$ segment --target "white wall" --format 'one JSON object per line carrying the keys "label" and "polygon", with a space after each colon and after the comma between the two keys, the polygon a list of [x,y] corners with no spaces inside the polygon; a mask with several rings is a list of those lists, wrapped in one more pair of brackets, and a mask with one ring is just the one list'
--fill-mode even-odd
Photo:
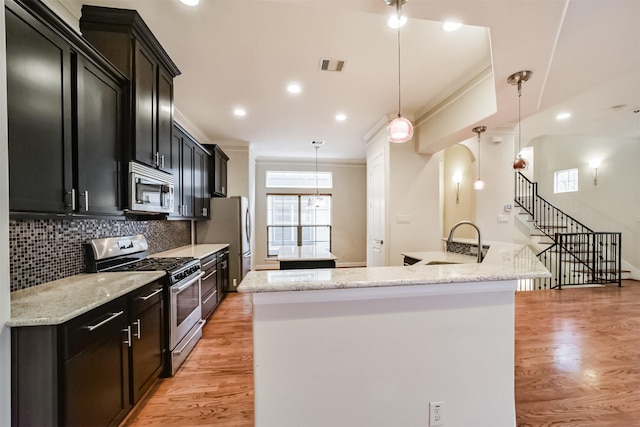
{"label": "white wall", "polygon": [[322,427],[365,426],[429,426],[429,402],[444,401],[444,427],[499,427],[515,426],[514,374],[514,299],[515,281],[499,282],[390,287],[253,294],[254,301],[255,397],[256,404],[255,425],[259,427],[312,426]]}
{"label": "white wall", "polygon": [[[11,417],[10,374],[10,329],[4,326],[10,315],[9,257],[9,223],[8,216],[9,212],[8,193],[8,149],[7,138],[6,71],[5,32],[0,30],[0,80],[0,426],[9,426]],[[0,18],[4,29],[5,15],[5,8],[1,7]]]}
{"label": "white wall", "polygon": [[[366,165],[362,163],[347,163],[318,160],[318,171],[331,171],[333,175],[333,188],[320,191],[332,195],[332,247],[331,251],[337,258],[337,266],[364,266],[366,261]],[[265,176],[267,170],[302,170],[315,171],[315,162],[297,161],[258,160],[256,164],[255,179],[256,184],[254,226],[255,232],[255,243],[254,260],[256,269],[271,268],[278,268],[277,262],[273,259],[267,260],[266,201],[267,192],[278,193],[314,193],[315,189],[272,189],[268,192],[265,186]]]}
{"label": "white wall", "polygon": [[[637,188],[640,178],[640,169],[637,164],[640,157],[640,138],[609,138],[584,136],[562,137],[547,137],[536,138],[532,143],[537,160],[535,164],[535,175],[539,186],[538,190],[540,195],[577,220],[596,231],[622,232],[622,258],[636,268],[640,268],[640,193]],[[579,192],[553,194],[554,171],[579,168]],[[593,169],[589,167],[589,161],[594,158],[602,158],[597,187],[593,182]]]}

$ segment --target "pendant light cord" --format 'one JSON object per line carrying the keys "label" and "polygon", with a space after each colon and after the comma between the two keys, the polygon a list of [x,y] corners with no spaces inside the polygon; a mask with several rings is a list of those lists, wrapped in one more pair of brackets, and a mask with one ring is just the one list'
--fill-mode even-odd
{"label": "pendant light cord", "polygon": [[518,89],[518,129],[519,133],[518,138],[518,146],[519,150],[517,155],[520,156],[521,148],[521,94],[522,80],[519,80],[517,85]]}
{"label": "pendant light cord", "polygon": [[[400,27],[398,24],[397,31],[397,38],[398,60],[398,117],[401,117],[401,54],[400,31]],[[400,6],[401,0],[396,0],[396,16],[399,22],[400,18],[401,9]]]}
{"label": "pendant light cord", "polygon": [[480,156],[481,150],[480,144],[481,142],[481,133],[479,132],[477,133],[478,137],[478,180],[481,180],[481,154]]}

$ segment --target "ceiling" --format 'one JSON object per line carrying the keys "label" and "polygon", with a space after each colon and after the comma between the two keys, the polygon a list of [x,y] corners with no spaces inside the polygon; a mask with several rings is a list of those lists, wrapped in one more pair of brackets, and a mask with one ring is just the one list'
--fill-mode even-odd
{"label": "ceiling", "polygon": [[[335,159],[364,159],[366,147],[365,135],[385,116],[392,117],[398,113],[397,34],[385,24],[393,9],[380,0],[201,0],[198,7],[190,8],[175,0],[84,0],[90,4],[137,9],[182,72],[175,80],[176,118],[201,141],[231,145],[250,145],[258,158],[313,158],[312,140],[324,140],[321,157]],[[402,115],[417,119],[491,65],[496,93],[497,113],[451,133],[433,144],[441,147],[475,137],[470,130],[473,125],[485,124],[489,131],[511,129],[517,122],[517,90],[505,81],[514,72],[525,69],[533,71],[533,77],[522,88],[523,141],[545,134],[584,134],[640,136],[640,113],[632,113],[640,107],[640,0],[409,0],[403,8],[410,21],[401,29],[402,65]],[[321,58],[347,61],[342,73],[319,71]],[[440,22],[453,19],[466,24],[455,33],[442,32]],[[78,18],[82,0],[60,0]],[[295,81],[302,85],[302,92],[293,96],[286,91],[287,83]],[[554,116],[561,111],[572,112],[571,119],[558,123]],[[240,106],[247,110],[246,117],[234,117],[233,109]],[[334,120],[338,111],[348,115],[344,123]]]}

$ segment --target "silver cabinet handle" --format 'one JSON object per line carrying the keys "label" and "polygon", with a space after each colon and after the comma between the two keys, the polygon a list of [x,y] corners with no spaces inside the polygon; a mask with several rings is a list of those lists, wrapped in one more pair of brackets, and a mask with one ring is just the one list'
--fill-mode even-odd
{"label": "silver cabinet handle", "polygon": [[202,216],[207,216],[208,212],[208,211],[206,207],[203,207],[202,210]]}
{"label": "silver cabinet handle", "polygon": [[215,257],[214,259],[201,266],[202,269],[205,270],[209,267],[208,266],[217,262],[217,260]]}
{"label": "silver cabinet handle", "polygon": [[153,291],[148,295],[144,296],[140,296],[136,298],[136,300],[145,301],[156,295],[162,291],[162,288],[160,288]]}
{"label": "silver cabinet handle", "polygon": [[120,311],[116,313],[109,313],[110,315],[111,316],[106,319],[105,319],[98,323],[93,325],[86,325],[82,327],[86,329],[91,332],[107,323],[116,318],[124,313],[123,311]]}
{"label": "silver cabinet handle", "polygon": [[160,156],[161,160],[161,168],[165,168],[165,161],[164,163],[165,156],[163,155]]}
{"label": "silver cabinet handle", "polygon": [[131,327],[129,326],[125,327],[127,328],[122,329],[122,332],[126,332],[127,334],[127,338],[123,343],[128,345],[128,347],[131,347],[132,345],[131,332]]}
{"label": "silver cabinet handle", "polygon": [[160,153],[158,152],[157,151],[154,155],[155,160],[154,161],[156,167],[159,167],[160,165],[160,160],[159,162],[160,157]]}
{"label": "silver cabinet handle", "polygon": [[82,194],[81,192],[81,196],[84,196],[85,202],[85,210],[88,211],[89,211],[89,195],[88,190],[85,190]]}
{"label": "silver cabinet handle", "polygon": [[138,319],[132,323],[137,327],[137,332],[138,333],[134,332],[134,337],[136,337],[139,341],[141,338],[141,321],[142,320]]}
{"label": "silver cabinet handle", "polygon": [[217,290],[214,290],[208,298],[200,303],[203,305],[208,303],[211,299],[217,295]]}
{"label": "silver cabinet handle", "polygon": [[215,270],[205,277],[202,278],[203,281],[208,279],[209,278],[213,275],[216,274],[217,270],[217,269]]}
{"label": "silver cabinet handle", "polygon": [[76,209],[76,190],[72,188],[70,192],[67,192],[67,194],[71,196],[71,205],[72,211],[75,211]]}

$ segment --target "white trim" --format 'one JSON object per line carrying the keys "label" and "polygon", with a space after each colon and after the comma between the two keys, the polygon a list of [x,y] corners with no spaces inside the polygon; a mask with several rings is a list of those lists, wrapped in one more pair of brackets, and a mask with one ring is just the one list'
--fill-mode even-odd
{"label": "white trim", "polygon": [[306,291],[262,292],[252,294],[253,305],[330,302],[379,299],[398,298],[409,298],[427,296],[453,295],[487,293],[505,292],[514,294],[517,287],[517,280],[509,280],[505,281],[475,282],[440,284],[382,287],[374,287],[339,289],[314,290]]}

